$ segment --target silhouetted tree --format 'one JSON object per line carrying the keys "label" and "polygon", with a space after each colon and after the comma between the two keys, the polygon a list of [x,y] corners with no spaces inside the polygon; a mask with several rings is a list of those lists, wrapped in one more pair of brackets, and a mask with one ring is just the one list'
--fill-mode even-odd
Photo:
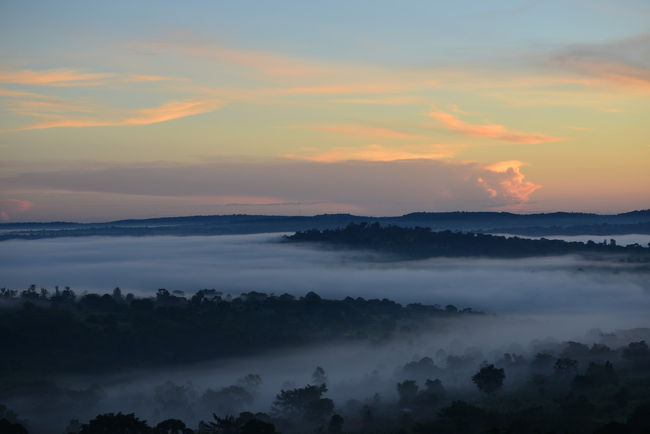
{"label": "silhouetted tree", "polygon": [[498,390],[503,386],[503,382],[505,378],[505,373],[503,368],[496,368],[492,363],[480,369],[472,378],[472,382],[475,383],[479,390],[487,394],[492,394]]}
{"label": "silhouetted tree", "polygon": [[161,422],[154,427],[152,431],[153,434],[193,434],[193,430],[192,430],[185,425],[185,423],[180,420],[176,419],[168,419]]}
{"label": "silhouetted tree", "polygon": [[132,413],[128,414],[116,413],[108,413],[97,416],[86,424],[83,424],[81,429],[80,434],[147,434],[151,433],[151,429],[146,422],[139,419]]}
{"label": "silhouetted tree", "polygon": [[334,414],[330,419],[328,426],[328,433],[331,434],[335,434],[342,433],[343,431],[343,427],[344,421],[343,417],[338,414]]}
{"label": "silhouetted tree", "polygon": [[399,405],[404,406],[412,405],[417,397],[418,392],[419,388],[414,380],[407,380],[397,384],[397,388],[399,399]]}
{"label": "silhouetted tree", "polygon": [[441,418],[448,419],[452,422],[455,428],[455,432],[461,433],[478,432],[483,431],[477,428],[482,424],[485,413],[482,409],[463,401],[458,401],[454,401],[451,405],[440,410],[439,415]]}
{"label": "silhouetted tree", "polygon": [[644,366],[650,364],[650,350],[647,343],[643,340],[636,342],[632,342],[625,347],[623,351],[623,358],[631,362],[637,366]]}
{"label": "silhouetted tree", "polygon": [[576,375],[572,383],[574,387],[583,388],[590,388],[614,385],[618,384],[618,377],[611,364],[608,360],[605,364],[590,363],[584,375]]}
{"label": "silhouetted tree", "polygon": [[244,423],[240,431],[240,434],[273,434],[277,433],[273,424],[254,418]]}
{"label": "silhouetted tree", "polygon": [[7,434],[28,434],[28,430],[21,424],[17,422],[12,422],[5,418],[1,418],[0,421],[0,433]]}
{"label": "silhouetted tree", "polygon": [[577,369],[578,361],[567,357],[562,357],[557,359],[554,365],[554,369],[557,374],[563,376],[572,375]]}
{"label": "silhouetted tree", "polygon": [[308,386],[291,390],[283,390],[277,395],[273,405],[274,412],[290,420],[301,420],[316,423],[322,423],[333,411],[334,406],[332,400],[321,397],[327,391],[327,387],[324,385],[317,386],[313,385]]}

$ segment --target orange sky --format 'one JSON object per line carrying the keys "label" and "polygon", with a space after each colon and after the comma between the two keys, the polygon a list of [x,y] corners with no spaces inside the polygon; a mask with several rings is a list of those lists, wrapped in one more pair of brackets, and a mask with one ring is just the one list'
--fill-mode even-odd
{"label": "orange sky", "polygon": [[388,215],[419,211],[477,210],[621,212],[650,206],[650,5],[632,0],[620,3],[571,1],[549,4],[520,1],[442,3],[406,2],[398,8],[390,2],[311,4],[258,5],[125,3],[121,7],[75,2],[4,3],[0,8],[0,219],[7,221],[46,220],[97,220],[168,215],[237,213],[300,214],[339,212]]}

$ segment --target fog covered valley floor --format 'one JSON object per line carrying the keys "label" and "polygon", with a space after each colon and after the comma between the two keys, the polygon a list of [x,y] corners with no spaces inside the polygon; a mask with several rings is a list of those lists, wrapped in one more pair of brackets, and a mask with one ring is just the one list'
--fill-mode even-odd
{"label": "fog covered valley floor", "polygon": [[[278,243],[279,234],[209,237],[93,238],[4,241],[0,285],[18,290],[2,297],[2,331],[8,351],[2,358],[2,417],[21,422],[33,432],[79,432],[71,418],[85,424],[104,413],[132,413],[152,426],[174,417],[196,431],[203,420],[202,432],[261,432],[272,424],[279,432],[313,432],[317,429],[348,432],[489,432],[536,432],[595,432],[627,432],[644,425],[650,380],[648,275],[622,262],[596,262],[577,256],[512,259],[435,258],[410,261],[377,261],[373,252],[337,251]],[[504,372],[503,384],[495,390],[480,389],[471,379],[489,364]],[[122,418],[121,424],[137,423],[134,418]],[[41,296],[40,287],[48,287],[47,299]],[[59,284],[59,298],[51,299]],[[34,291],[23,289],[34,282]],[[64,291],[69,284],[75,294]]]}

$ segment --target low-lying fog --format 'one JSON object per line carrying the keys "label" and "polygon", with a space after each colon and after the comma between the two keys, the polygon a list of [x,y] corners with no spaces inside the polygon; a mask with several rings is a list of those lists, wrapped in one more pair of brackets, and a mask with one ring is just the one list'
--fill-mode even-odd
{"label": "low-lying fog", "polygon": [[[327,298],[361,297],[387,298],[403,303],[452,304],[490,313],[483,316],[467,316],[439,323],[422,336],[379,345],[338,344],[279,352],[261,357],[207,362],[196,365],[150,372],[117,373],[100,378],[64,378],[59,385],[74,389],[85,389],[95,382],[104,389],[92,415],[71,408],[69,416],[60,412],[50,416],[60,422],[77,416],[83,421],[97,413],[111,411],[133,412],[153,422],[169,417],[180,417],[191,423],[210,417],[210,413],[157,414],[156,392],[168,380],[187,387],[187,400],[197,402],[208,387],[215,390],[231,385],[249,373],[259,374],[263,381],[259,396],[249,409],[266,411],[280,388],[301,387],[309,383],[314,367],[322,365],[328,377],[329,396],[339,408],[351,399],[363,400],[378,392],[385,399],[396,399],[395,383],[402,380],[396,369],[427,355],[444,368],[447,355],[474,355],[474,362],[463,371],[442,371],[440,377],[446,387],[471,387],[470,376],[482,360],[496,361],[505,351],[532,357],[544,342],[552,347],[558,341],[575,340],[589,344],[604,339],[594,328],[606,332],[650,326],[650,273],[619,262],[591,261],[574,256],[516,259],[439,259],[405,262],[374,261],[370,254],[319,249],[313,246],[278,243],[280,234],[238,236],[113,238],[103,237],[7,241],[0,243],[0,286],[21,289],[32,283],[48,288],[69,285],[76,291],[109,292],[116,286],[139,295],[152,295],[157,289],[184,290],[188,295],[201,288],[213,288],[233,294],[252,291],[280,294],[286,292],[300,296],[312,290]],[[34,420],[43,411],[33,397],[17,398],[5,403],[25,418]],[[617,332],[619,345],[639,336],[625,338],[623,333]],[[512,372],[506,381],[514,381]]]}
{"label": "low-lying fog", "polygon": [[100,237],[5,241],[0,244],[0,287],[22,289],[33,283],[40,287],[69,286],[75,291],[110,292],[116,285],[126,292],[152,296],[158,288],[187,291],[188,295],[199,289],[214,288],[232,294],[255,291],[280,294],[286,292],[300,296],[312,290],[327,298],[361,297],[368,298],[387,298],[403,303],[449,304],[497,313],[569,313],[608,314],[626,312],[626,316],[647,312],[650,305],[650,284],[647,273],[635,273],[630,265],[600,261],[595,262],[572,256],[517,259],[437,259],[401,262],[372,261],[369,254],[327,250],[312,246],[279,243],[280,234],[171,237]]}

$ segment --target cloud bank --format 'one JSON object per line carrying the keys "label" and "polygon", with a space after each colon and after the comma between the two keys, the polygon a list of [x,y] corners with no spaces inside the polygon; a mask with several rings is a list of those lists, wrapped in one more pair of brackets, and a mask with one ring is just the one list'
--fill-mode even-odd
{"label": "cloud bank", "polygon": [[[144,216],[231,213],[241,212],[271,214],[312,214],[326,212],[351,212],[359,214],[394,215],[420,210],[445,211],[498,209],[525,203],[539,186],[524,179],[520,162],[508,162],[492,166],[476,163],[463,163],[426,159],[383,161],[389,158],[412,156],[408,154],[397,155],[381,147],[371,147],[356,154],[345,150],[313,156],[316,161],[281,159],[261,161],[219,161],[200,164],[142,164],[105,166],[94,169],[43,169],[19,173],[3,177],[1,194],[38,203],[32,214],[22,213],[21,218],[35,220],[70,219],[105,219]],[[346,157],[371,157],[374,161],[338,161]],[[38,214],[38,210],[47,210],[48,215]],[[234,203],[230,198],[242,198]]]}

